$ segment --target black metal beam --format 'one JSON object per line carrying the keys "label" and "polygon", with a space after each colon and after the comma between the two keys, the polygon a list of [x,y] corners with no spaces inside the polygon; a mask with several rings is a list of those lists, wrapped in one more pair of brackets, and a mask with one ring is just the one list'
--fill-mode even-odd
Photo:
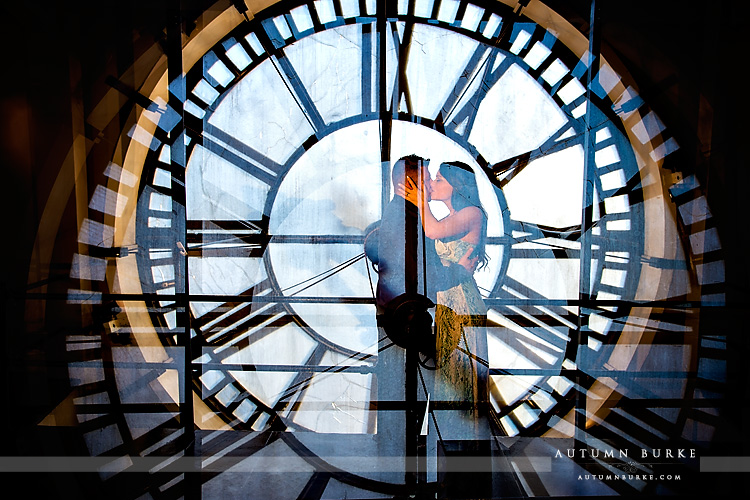
{"label": "black metal beam", "polygon": [[[184,455],[189,458],[195,456],[194,415],[192,388],[190,329],[188,263],[187,255],[177,254],[175,260],[175,275],[178,334],[178,344],[184,349],[184,366],[180,383],[182,398],[179,402],[180,410],[180,421],[183,427]],[[182,0],[171,0],[167,9],[168,18],[167,31],[167,70],[169,86],[169,104],[184,120],[185,83],[183,73],[182,44]],[[178,238],[187,242],[185,203],[186,199],[185,184],[185,167],[178,162],[186,156],[184,141],[181,136],[172,144],[171,165],[171,172],[176,185],[183,188],[174,192],[173,217],[176,223],[172,225]],[[185,473],[183,484],[180,489],[188,500],[200,499],[201,495],[200,481],[195,473]]]}

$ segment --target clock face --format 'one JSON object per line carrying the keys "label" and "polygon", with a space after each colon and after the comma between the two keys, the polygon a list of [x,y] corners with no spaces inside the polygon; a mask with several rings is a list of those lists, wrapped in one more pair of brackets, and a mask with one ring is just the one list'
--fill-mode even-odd
{"label": "clock face", "polygon": [[[490,402],[495,436],[568,436],[575,409],[589,389],[610,398],[599,377],[604,371],[627,368],[635,356],[626,347],[641,342],[652,310],[633,304],[690,294],[690,285],[663,285],[688,270],[690,258],[669,240],[676,230],[667,213],[658,162],[677,147],[653,112],[641,109],[643,101],[608,64],[603,65],[587,99],[586,60],[578,42],[558,24],[524,16],[499,3],[482,7],[463,1],[389,3],[387,15],[377,12],[374,2],[278,4],[222,34],[186,72],[182,119],[163,99],[142,115],[153,127],[135,126],[129,134],[142,162],[132,235],[138,247],[134,266],[118,273],[135,273],[158,344],[171,353],[185,346],[184,329],[190,329],[192,390],[199,403],[197,424],[241,431],[282,430],[294,450],[324,457],[333,438],[378,455],[393,426],[403,425],[382,409],[406,397],[403,382],[388,364],[402,356],[375,325],[374,291],[377,275],[363,255],[364,229],[379,219],[391,196],[391,162],[410,153],[430,159],[432,175],[442,161],[462,160],[475,170],[488,223],[488,265],[474,275],[488,309],[487,358],[479,360],[490,369]],[[402,469],[391,475],[356,472],[375,489],[404,482]],[[675,185],[670,192],[675,198],[692,190],[688,179]],[[687,197],[681,217],[700,217]],[[347,462],[333,459],[330,466],[347,471]],[[134,307],[130,322],[146,320]],[[445,207],[431,202],[438,217]]]}
{"label": "clock face", "polygon": [[[436,19],[407,14],[388,20],[382,35],[373,16],[328,20],[319,4],[314,13],[305,4],[286,14],[242,24],[219,43],[188,73],[185,127],[170,134],[187,144],[185,184],[190,293],[202,296],[244,296],[246,300],[190,301],[191,321],[201,353],[197,383],[231,423],[258,427],[268,417],[257,404],[273,407],[294,389],[296,402],[327,400],[339,405],[344,394],[360,403],[374,400],[372,374],[312,376],[309,386],[294,381],[309,367],[356,363],[371,368],[378,363],[378,334],[373,303],[374,274],[363,257],[363,230],[381,217],[383,206],[390,197],[390,160],[413,153],[430,159],[433,170],[443,161],[460,160],[472,165],[480,181],[483,208],[487,211],[490,264],[475,276],[490,307],[488,337],[493,409],[508,436],[533,428],[543,429],[557,407],[570,409],[566,397],[574,383],[559,373],[576,365],[582,275],[586,275],[584,292],[599,300],[633,299],[640,274],[636,259],[644,245],[640,171],[616,113],[602,103],[588,103],[572,56],[556,39],[532,23],[517,23],[501,40],[502,22],[498,13],[478,13],[456,22],[456,13],[441,12]],[[333,411],[298,413],[289,421],[316,432],[367,432],[369,416],[362,404],[342,422]],[[611,307],[586,316],[585,346],[596,351],[617,336],[608,313],[624,314],[623,308]],[[593,150],[591,227],[581,230],[586,139]],[[167,144],[149,154],[156,173],[163,169],[158,161],[171,161]],[[245,364],[296,367],[287,371],[234,371]],[[143,228],[145,239],[162,227]],[[143,221],[153,208],[144,206]],[[586,136],[586,119],[593,125]],[[147,253],[139,254],[147,267]]]}

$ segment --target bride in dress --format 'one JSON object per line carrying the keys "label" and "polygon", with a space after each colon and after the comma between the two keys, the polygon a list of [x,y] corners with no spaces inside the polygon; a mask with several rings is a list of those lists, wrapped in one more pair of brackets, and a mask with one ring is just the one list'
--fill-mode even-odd
{"label": "bride in dress", "polygon": [[[488,402],[487,382],[486,309],[477,285],[470,273],[460,284],[437,294],[437,303],[435,315],[436,331],[436,358],[437,370],[434,397],[434,401],[445,401],[468,412],[463,414],[476,421]],[[434,239],[437,252],[444,265],[458,262],[465,255],[469,255],[480,269],[489,261],[485,251],[487,228],[487,217],[481,206],[475,174],[469,166],[460,162],[442,163],[434,180],[426,179],[422,187],[409,182],[399,187],[407,199],[419,207],[421,220],[427,237]],[[450,213],[438,221],[427,206],[427,200],[438,200],[444,202]]]}

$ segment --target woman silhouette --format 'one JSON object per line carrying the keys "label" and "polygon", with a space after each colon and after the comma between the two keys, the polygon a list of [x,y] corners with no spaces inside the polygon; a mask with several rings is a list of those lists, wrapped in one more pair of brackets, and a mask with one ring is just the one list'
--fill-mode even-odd
{"label": "woman silhouette", "polygon": [[[476,283],[470,273],[459,285],[437,293],[437,303],[435,316],[436,330],[436,358],[437,370],[434,397],[436,401],[462,402],[457,406],[467,408],[471,417],[478,417],[488,400],[487,387],[486,308]],[[407,184],[399,187],[407,199],[419,207],[421,220],[427,237],[434,239],[437,253],[444,265],[457,262],[466,255],[476,256],[475,267],[483,267],[489,261],[485,251],[487,227],[487,217],[481,206],[475,174],[469,166],[460,162],[442,163],[434,180],[427,179],[421,187],[407,180]],[[427,204],[428,199],[442,201],[449,210],[448,216],[439,220],[433,215]]]}

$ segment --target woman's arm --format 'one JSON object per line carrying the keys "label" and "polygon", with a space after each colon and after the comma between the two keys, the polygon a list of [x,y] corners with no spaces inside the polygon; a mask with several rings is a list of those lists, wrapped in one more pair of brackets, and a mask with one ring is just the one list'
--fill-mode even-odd
{"label": "woman's arm", "polygon": [[440,220],[436,219],[430,210],[428,206],[424,206],[420,211],[423,225],[426,236],[433,239],[439,239],[466,235],[481,224],[481,211],[476,207],[467,207]]}
{"label": "woman's arm", "polygon": [[419,209],[426,237],[433,239],[447,238],[458,235],[462,236],[481,226],[482,211],[477,207],[467,207],[440,220],[436,219],[429,208],[425,191],[421,186],[417,186],[407,177],[407,187],[399,183],[396,194],[403,196],[408,201],[416,205]]}

